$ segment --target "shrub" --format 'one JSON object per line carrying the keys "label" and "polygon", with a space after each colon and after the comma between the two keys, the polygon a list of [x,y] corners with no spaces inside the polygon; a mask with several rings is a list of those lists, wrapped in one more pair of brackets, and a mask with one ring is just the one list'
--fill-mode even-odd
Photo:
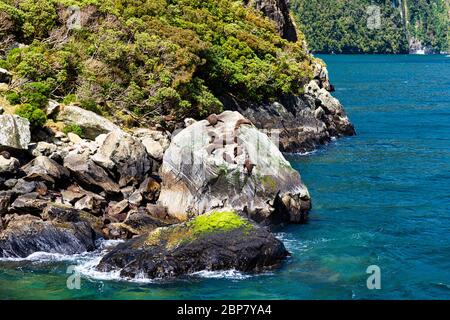
{"label": "shrub", "polygon": [[32,128],[39,128],[43,126],[47,120],[46,114],[40,109],[30,104],[23,104],[16,109],[16,114],[20,116],[29,120]]}
{"label": "shrub", "polygon": [[42,108],[46,106],[48,102],[49,88],[47,84],[40,82],[31,82],[33,83],[28,83],[23,86],[21,94],[21,98],[24,103],[30,104],[37,108]]}
{"label": "shrub", "polygon": [[10,92],[12,93],[8,93],[5,97],[7,100],[11,105],[15,105],[20,104],[21,100],[21,99],[19,94],[15,92]]}
{"label": "shrub", "polygon": [[66,134],[70,132],[74,133],[81,137],[83,137],[84,133],[83,129],[78,125],[76,124],[68,124],[63,128],[63,132]]}

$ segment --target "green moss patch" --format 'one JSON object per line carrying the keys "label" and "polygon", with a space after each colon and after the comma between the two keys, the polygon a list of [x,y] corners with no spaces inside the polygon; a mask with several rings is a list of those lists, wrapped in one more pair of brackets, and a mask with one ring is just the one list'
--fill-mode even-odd
{"label": "green moss patch", "polygon": [[188,222],[178,225],[156,229],[149,234],[145,242],[145,246],[153,246],[165,243],[167,249],[172,249],[181,244],[193,241],[202,236],[212,233],[223,233],[238,229],[242,229],[246,232],[252,231],[253,225],[233,211],[225,211],[223,212],[217,211],[216,211],[199,216]]}

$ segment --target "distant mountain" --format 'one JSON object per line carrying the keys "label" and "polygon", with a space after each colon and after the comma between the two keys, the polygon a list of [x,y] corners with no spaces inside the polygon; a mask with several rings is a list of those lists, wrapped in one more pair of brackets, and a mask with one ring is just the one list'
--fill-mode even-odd
{"label": "distant mountain", "polygon": [[449,42],[449,16],[450,0],[315,0],[291,0],[291,8],[298,24],[300,25],[305,35],[311,51],[323,53],[416,53],[424,52],[435,53],[448,51],[450,47]]}

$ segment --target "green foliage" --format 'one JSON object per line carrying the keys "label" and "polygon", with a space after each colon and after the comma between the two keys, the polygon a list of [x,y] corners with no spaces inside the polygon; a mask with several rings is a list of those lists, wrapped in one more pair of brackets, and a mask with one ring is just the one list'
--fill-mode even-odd
{"label": "green foliage", "polygon": [[[13,26],[8,29],[8,34],[25,43],[27,47],[11,50],[5,60],[0,63],[21,77],[33,82],[39,82],[48,86],[47,97],[60,100],[64,97],[74,98],[89,110],[99,111],[124,110],[140,117],[159,117],[163,115],[174,115],[178,117],[199,117],[222,110],[221,97],[230,93],[238,99],[258,101],[277,97],[283,94],[302,94],[302,87],[312,76],[311,57],[307,55],[302,45],[303,35],[299,33],[300,42],[294,44],[280,37],[274,24],[256,10],[248,8],[239,0],[102,0],[0,0],[0,4],[8,7],[7,17]],[[79,5],[84,16],[82,28],[69,30],[65,27],[65,8],[70,5]],[[29,103],[41,104],[35,96]]]}
{"label": "green foliage", "polygon": [[40,109],[30,104],[23,104],[16,109],[16,114],[20,116],[29,120],[32,127],[33,128],[38,128],[43,126],[47,120],[46,114]]}
{"label": "green foliage", "polygon": [[8,93],[5,97],[11,105],[15,105],[20,104],[21,101],[20,96],[19,94],[15,92],[10,92],[12,93]]}
{"label": "green foliage", "polygon": [[84,135],[84,132],[82,128],[79,125],[75,124],[68,124],[70,125],[66,125],[63,129],[63,132],[66,134],[70,132],[74,133],[81,137],[85,136]]}
{"label": "green foliage", "polygon": [[[448,30],[449,22],[444,0],[405,0],[401,2],[404,8],[400,7],[400,1],[384,0],[353,0],[349,1],[333,0],[292,0],[292,9],[297,20],[306,36],[309,46],[313,52],[330,53],[405,53],[409,51],[408,38],[418,38],[423,44],[438,52],[449,49],[448,42]],[[373,29],[367,28],[368,13],[367,8],[371,5],[378,5],[381,10],[381,27]],[[409,33],[404,33],[406,28]]]}
{"label": "green foliage", "polygon": [[224,212],[216,211],[207,214],[201,215],[188,222],[188,226],[192,231],[193,236],[199,236],[206,233],[217,232],[224,232],[236,229],[251,229],[252,225],[247,221],[241,217],[234,211]]}
{"label": "green foliage", "polygon": [[39,82],[31,82],[33,83],[28,83],[22,86],[22,89],[20,95],[22,103],[30,104],[37,108],[42,108],[46,106],[48,101],[49,90],[49,86],[47,84]]}

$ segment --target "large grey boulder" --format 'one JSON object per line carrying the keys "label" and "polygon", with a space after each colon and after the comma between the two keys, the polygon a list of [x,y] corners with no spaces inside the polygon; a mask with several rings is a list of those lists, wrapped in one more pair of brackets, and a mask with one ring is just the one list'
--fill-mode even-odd
{"label": "large grey boulder", "polygon": [[67,124],[75,124],[83,129],[83,133],[86,138],[94,140],[98,135],[115,131],[120,131],[120,128],[105,118],[95,113],[73,105],[69,105],[65,106],[61,106],[55,120],[63,122]]}
{"label": "large grey boulder", "polygon": [[27,174],[26,180],[34,180],[50,182],[52,184],[60,181],[69,178],[70,174],[69,170],[64,167],[60,165],[56,162],[44,156],[38,156],[33,160],[21,169]]}
{"label": "large grey boulder", "polygon": [[146,149],[139,139],[135,138],[129,134],[122,131],[115,131],[108,134],[99,148],[97,152],[92,158],[94,162],[105,169],[112,174],[117,176],[119,182],[119,186],[122,187],[129,185],[137,185],[141,183],[145,177],[145,175],[152,167],[152,163],[148,156]]}
{"label": "large grey boulder", "polygon": [[31,140],[30,124],[28,120],[24,118],[20,117],[16,115],[7,115],[0,115],[0,149],[20,149],[27,150],[29,144]]}
{"label": "large grey boulder", "polygon": [[173,138],[169,148],[165,152],[161,169],[162,187],[158,203],[167,207],[169,214],[181,220],[186,220],[194,216],[219,208],[231,208],[249,216],[260,223],[275,224],[285,222],[301,222],[310,208],[310,199],[308,191],[302,182],[298,172],[294,170],[270,138],[252,125],[239,112],[225,111],[217,117],[218,122],[213,126],[206,120],[196,122],[180,132]]}

